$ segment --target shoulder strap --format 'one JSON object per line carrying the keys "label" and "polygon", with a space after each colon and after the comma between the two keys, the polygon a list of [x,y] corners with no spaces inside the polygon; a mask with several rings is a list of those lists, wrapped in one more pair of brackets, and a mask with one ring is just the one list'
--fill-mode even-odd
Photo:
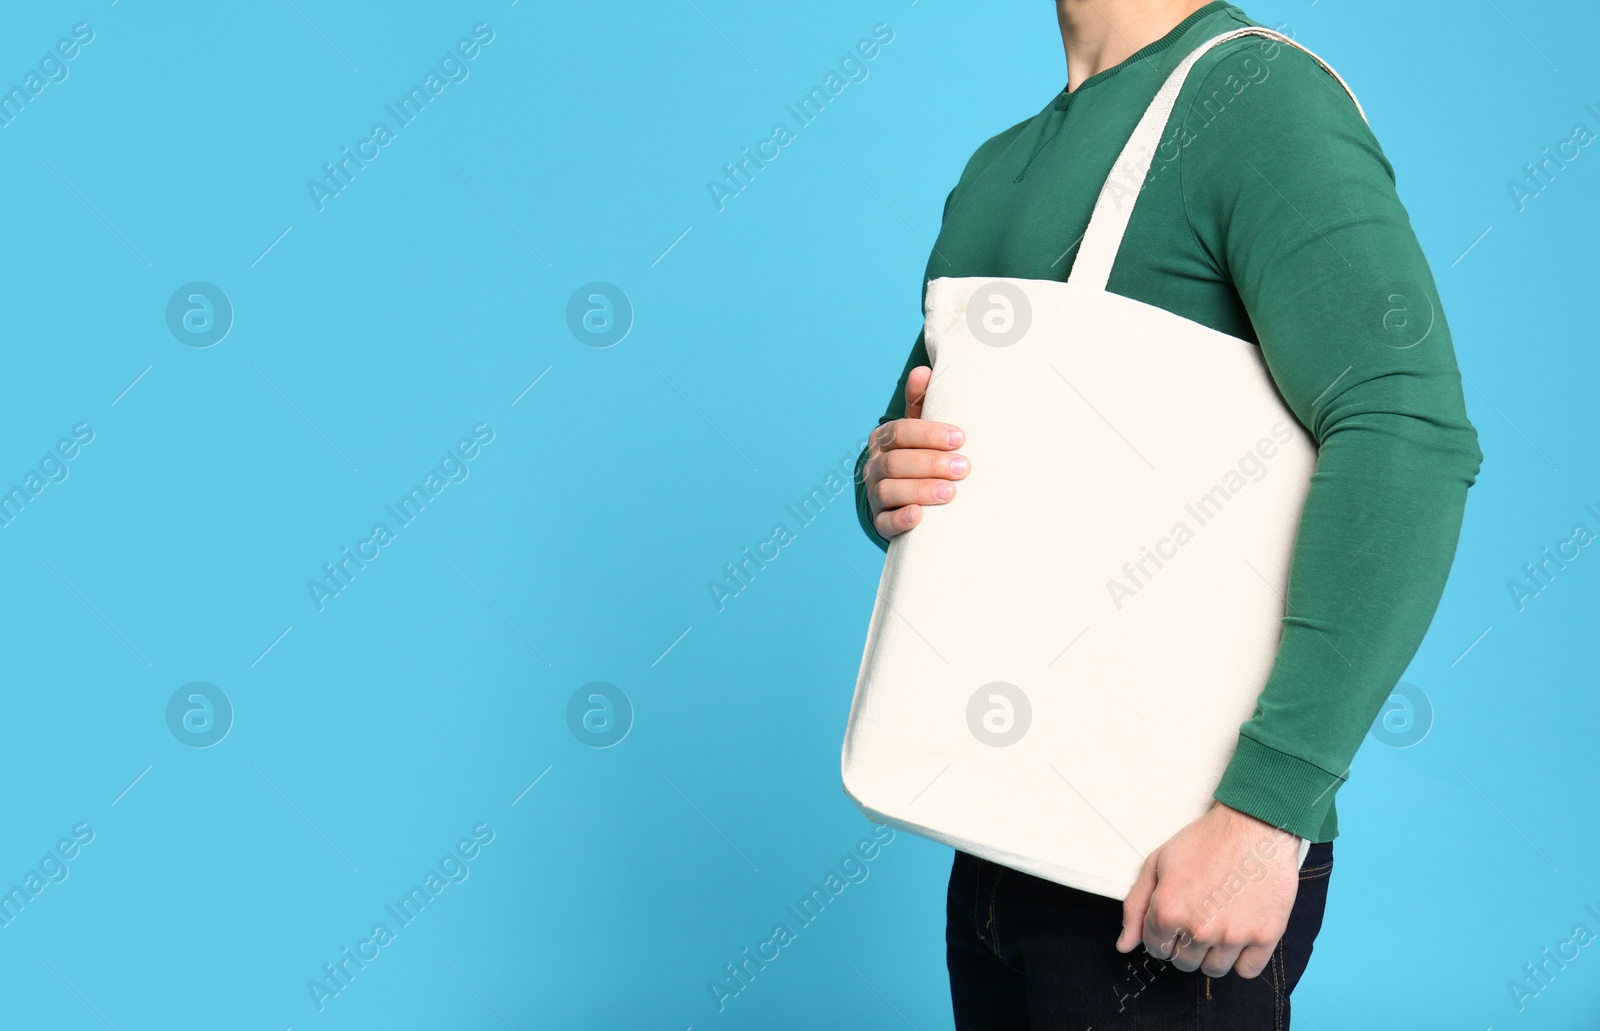
{"label": "shoulder strap", "polygon": [[[1346,82],[1320,57],[1292,39],[1266,27],[1250,26],[1220,34],[1200,44],[1179,63],[1158,91],[1118,157],[1098,197],[1068,281],[1104,291],[1141,188],[1189,72],[1202,55],[1215,46],[1242,36],[1260,35],[1304,50],[1346,90],[1365,121],[1365,113]],[[1131,172],[1111,189],[1120,172]]]}

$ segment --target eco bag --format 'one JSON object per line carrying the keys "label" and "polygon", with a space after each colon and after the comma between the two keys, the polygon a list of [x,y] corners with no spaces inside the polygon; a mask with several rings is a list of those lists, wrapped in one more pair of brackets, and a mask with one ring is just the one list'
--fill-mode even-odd
{"label": "eco bag", "polygon": [[[922,417],[963,427],[971,471],[950,504],[924,507],[921,524],[889,542],[841,753],[844,790],[869,817],[1035,876],[1105,896],[1125,898],[1146,855],[1205,812],[1270,670],[1281,635],[1292,548],[1317,453],[1314,440],[1284,402],[1256,345],[1105,289],[1138,193],[1113,172],[1099,197],[1068,280],[936,278],[926,287],[924,339],[933,369]],[[1252,27],[1220,34],[1197,47],[1170,73],[1113,166],[1148,170],[1190,68],[1212,46],[1251,34],[1299,46],[1271,29]]]}

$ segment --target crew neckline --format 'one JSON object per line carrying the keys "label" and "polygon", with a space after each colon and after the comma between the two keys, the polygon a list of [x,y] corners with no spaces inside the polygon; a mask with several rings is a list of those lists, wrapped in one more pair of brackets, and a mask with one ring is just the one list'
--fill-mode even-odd
{"label": "crew neckline", "polygon": [[1171,46],[1196,23],[1204,18],[1235,6],[1225,0],[1213,0],[1186,17],[1159,39],[1141,48],[1119,63],[1089,76],[1074,89],[1069,82],[1058,95],[1057,106],[1062,107],[1069,103],[1073,96],[1116,75],[1121,71]]}

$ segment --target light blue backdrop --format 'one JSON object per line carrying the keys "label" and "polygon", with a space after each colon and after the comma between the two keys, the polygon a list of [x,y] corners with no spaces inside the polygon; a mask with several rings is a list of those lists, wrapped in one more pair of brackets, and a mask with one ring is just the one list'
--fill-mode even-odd
{"label": "light blue backdrop", "polygon": [[[4,361],[0,487],[22,487],[0,530],[5,682],[0,887],[22,886],[0,929],[1,1023],[17,1028],[843,1028],[949,1028],[941,934],[949,851],[903,834],[863,847],[872,829],[840,792],[837,753],[881,560],[842,494],[802,527],[786,510],[855,456],[919,327],[920,277],[944,197],[976,144],[1039,108],[1065,79],[1058,35],[1045,2],[590,2],[161,4],[123,1],[11,5],[0,33],[0,83],[23,89],[2,117]],[[1367,743],[1347,787],[1327,924],[1296,1002],[1296,1027],[1572,1029],[1600,1015],[1600,950],[1574,945],[1541,987],[1523,969],[1600,919],[1596,810],[1598,552],[1586,547],[1520,608],[1507,586],[1581,524],[1600,531],[1595,290],[1600,152],[1581,148],[1521,210],[1508,184],[1584,125],[1600,132],[1600,14],[1580,2],[1312,2],[1247,7],[1328,57],[1366,104],[1438,277],[1486,455],[1446,598],[1406,681],[1428,704],[1389,716],[1406,748]],[[709,187],[878,25],[882,44],[828,107],[720,207]],[[797,935],[720,1012],[709,985],[782,921]],[[738,595],[717,603],[707,585],[784,521],[796,536]],[[809,926],[786,910],[837,870],[843,890]],[[409,124],[392,110],[418,86]]]}

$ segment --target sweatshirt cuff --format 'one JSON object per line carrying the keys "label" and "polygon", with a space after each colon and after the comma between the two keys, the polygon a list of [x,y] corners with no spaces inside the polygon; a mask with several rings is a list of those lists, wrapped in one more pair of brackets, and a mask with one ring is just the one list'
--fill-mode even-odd
{"label": "sweatshirt cuff", "polygon": [[1261,743],[1241,733],[1236,750],[1213,795],[1217,801],[1312,842],[1327,840],[1328,819],[1338,787],[1345,781],[1346,777],[1332,774],[1315,765]]}

